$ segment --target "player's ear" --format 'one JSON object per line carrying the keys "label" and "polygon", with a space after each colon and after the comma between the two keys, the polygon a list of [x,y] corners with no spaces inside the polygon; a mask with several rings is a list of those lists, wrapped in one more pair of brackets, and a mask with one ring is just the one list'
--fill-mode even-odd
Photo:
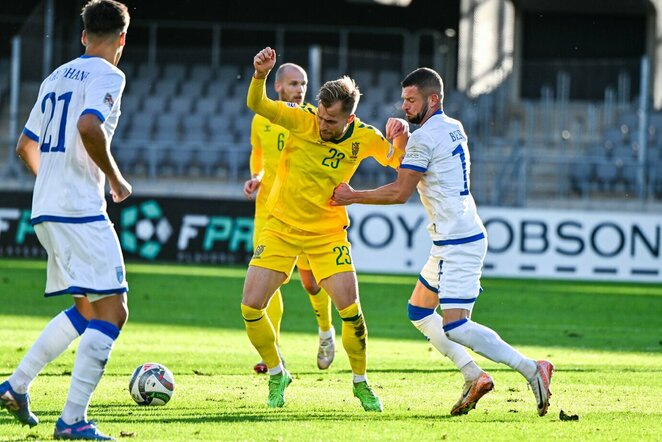
{"label": "player's ear", "polygon": [[125,46],[126,44],[126,32],[122,32],[119,36],[119,42],[120,46]]}
{"label": "player's ear", "polygon": [[86,30],[83,30],[82,33],[81,38],[81,42],[84,47],[88,46],[87,45],[87,41],[88,39]]}
{"label": "player's ear", "polygon": [[347,122],[349,124],[350,124],[354,121],[355,117],[355,114],[351,114],[348,119]]}

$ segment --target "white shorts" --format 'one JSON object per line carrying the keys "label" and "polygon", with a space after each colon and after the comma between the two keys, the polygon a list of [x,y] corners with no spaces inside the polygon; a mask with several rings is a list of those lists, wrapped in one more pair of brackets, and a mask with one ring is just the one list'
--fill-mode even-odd
{"label": "white shorts", "polygon": [[433,245],[428,259],[419,276],[419,280],[430,290],[438,293],[442,310],[449,309],[465,309],[471,311],[476,300],[482,290],[480,283],[483,263],[487,250],[487,239],[480,240],[462,244],[438,246]]}
{"label": "white shorts", "polygon": [[110,221],[106,220],[86,223],[73,223],[43,222],[33,226],[39,240],[48,253],[47,277],[45,297],[66,294],[77,296],[87,296],[91,302],[107,295],[112,295],[128,292],[128,286],[125,276],[125,268],[119,241]]}

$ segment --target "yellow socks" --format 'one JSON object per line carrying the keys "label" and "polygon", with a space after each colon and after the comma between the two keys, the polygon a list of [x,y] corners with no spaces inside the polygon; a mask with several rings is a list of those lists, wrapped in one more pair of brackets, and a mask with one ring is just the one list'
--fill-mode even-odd
{"label": "yellow socks", "polygon": [[277,350],[275,333],[265,309],[256,309],[242,304],[241,309],[246,328],[247,334],[251,342],[258,352],[269,369],[274,368],[280,364],[280,358]]}
{"label": "yellow socks", "polygon": [[312,306],[315,313],[320,331],[325,332],[330,330],[332,325],[331,318],[331,299],[325,290],[321,286],[318,293],[314,295],[312,294],[308,294]]}
{"label": "yellow socks", "polygon": [[366,351],[367,335],[367,328],[360,307],[359,303],[355,303],[342,310],[339,310],[339,314],[342,320],[342,336],[343,346],[349,358],[350,364],[352,371],[355,375],[361,375],[366,373],[367,357]]}
{"label": "yellow socks", "polygon": [[266,309],[266,313],[273,327],[275,336],[276,344],[279,345],[280,341],[280,329],[284,310],[282,294],[279,288],[271,298],[269,303]]}

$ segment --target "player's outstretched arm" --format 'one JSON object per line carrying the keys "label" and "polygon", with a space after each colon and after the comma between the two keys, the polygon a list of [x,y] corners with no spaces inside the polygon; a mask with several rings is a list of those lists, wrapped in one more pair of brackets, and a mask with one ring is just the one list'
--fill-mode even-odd
{"label": "player's outstretched arm", "polygon": [[272,49],[268,47],[260,51],[254,56],[253,63],[255,71],[249,87],[246,102],[249,109],[258,114],[263,116],[271,121],[275,118],[278,113],[278,107],[275,101],[271,100],[266,94],[265,84],[265,80],[268,74],[275,64],[276,58],[276,52]]}
{"label": "player's outstretched arm", "polygon": [[331,202],[331,206],[343,206],[357,203],[364,204],[386,205],[391,204],[400,204],[404,203],[410,198],[424,173],[408,169],[401,169],[398,169],[398,175],[396,181],[390,183],[375,189],[365,190],[354,190],[348,183],[340,183],[334,190]]}
{"label": "player's outstretched arm", "polygon": [[16,149],[17,154],[31,172],[36,176],[38,171],[40,159],[39,144],[38,142],[28,137],[22,133],[19,138]]}
{"label": "player's outstretched arm", "polygon": [[132,187],[123,177],[115,161],[110,152],[108,140],[102,126],[102,122],[94,114],[85,114],[79,118],[77,126],[84,146],[89,156],[107,177],[110,185],[113,201],[117,203],[122,201],[129,197],[132,192]]}

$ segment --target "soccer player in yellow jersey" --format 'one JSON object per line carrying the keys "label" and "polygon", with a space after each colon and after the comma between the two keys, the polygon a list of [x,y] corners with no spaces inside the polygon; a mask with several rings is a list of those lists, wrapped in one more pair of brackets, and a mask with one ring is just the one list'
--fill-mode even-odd
{"label": "soccer player in yellow jersey", "polygon": [[349,220],[345,207],[330,205],[335,186],[350,179],[364,158],[372,157],[382,164],[396,168],[405,145],[404,128],[389,131],[394,137],[395,148],[375,129],[360,122],[354,115],[361,94],[349,76],[325,83],[318,93],[318,109],[316,113],[296,104],[270,100],[265,93],[266,77],[275,64],[276,56],[274,49],[265,48],[254,57],[255,72],[248,91],[247,104],[250,109],[290,131],[278,165],[277,176],[267,202],[268,218],[260,234],[245,280],[241,308],[249,339],[265,361],[270,375],[268,407],[281,407],[285,404],[284,391],[293,379],[279,359],[273,327],[265,310],[270,298],[279,287],[289,279],[298,256],[307,255],[313,273],[332,299],[342,320],[342,340],[353,374],[353,392],[366,411],[382,411],[382,404],[368,384],[366,373],[367,327],[361,310],[356,276],[346,230]]}
{"label": "soccer player in yellow jersey", "polygon": [[[289,133],[287,129],[272,123],[265,117],[257,114],[253,118],[251,130],[251,143],[252,147],[250,159],[251,178],[245,182],[244,193],[250,200],[257,190],[256,200],[254,228],[254,247],[256,247],[259,234],[267,219],[266,202],[274,182],[279,159]],[[317,284],[306,258],[303,254],[297,261],[297,265],[303,286],[307,292],[318,322],[319,345],[317,359],[318,369],[327,369],[332,363],[335,353],[335,332],[331,320],[331,301],[326,291]],[[293,63],[284,63],[277,69],[274,86],[280,100],[304,106],[314,112],[317,110],[311,105],[304,103],[308,83],[305,69]],[[277,289],[269,303],[266,311],[274,329],[277,346],[280,338],[280,326],[283,314],[283,302],[280,289]],[[256,373],[267,373],[267,367],[263,360],[254,366]]]}

